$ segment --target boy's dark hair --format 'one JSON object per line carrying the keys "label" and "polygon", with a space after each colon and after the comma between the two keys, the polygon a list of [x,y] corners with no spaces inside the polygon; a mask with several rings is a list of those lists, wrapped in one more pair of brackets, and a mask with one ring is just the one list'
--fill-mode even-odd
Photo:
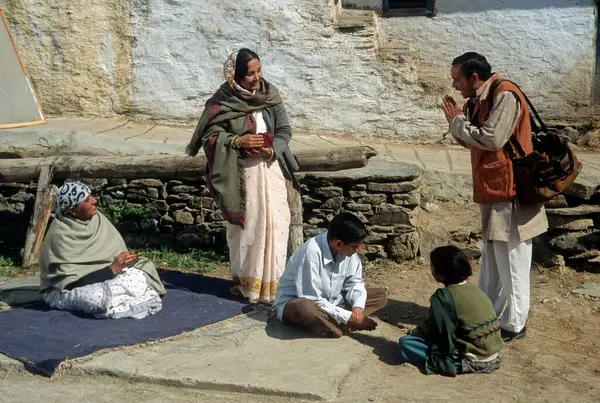
{"label": "boy's dark hair", "polygon": [[336,240],[336,239],[341,241],[345,244],[355,243],[363,241],[367,234],[366,228],[362,221],[355,215],[347,212],[343,212],[334,217],[328,227],[328,236],[327,234],[328,241]]}
{"label": "boy's dark hair", "polygon": [[234,76],[234,80],[239,84],[243,78],[247,75],[248,71],[248,63],[255,59],[260,61],[259,57],[256,53],[251,50],[246,48],[240,49],[236,58],[236,63]]}
{"label": "boy's dark hair", "polygon": [[452,60],[452,66],[459,65],[463,74],[468,78],[471,78],[474,73],[477,73],[480,79],[485,81],[492,77],[493,74],[491,66],[483,55],[479,54],[475,52],[468,52]]}
{"label": "boy's dark hair", "polygon": [[434,249],[430,254],[430,260],[436,274],[443,276],[443,280],[445,285],[456,284],[463,282],[472,274],[472,268],[468,257],[462,250],[455,246],[444,246]]}

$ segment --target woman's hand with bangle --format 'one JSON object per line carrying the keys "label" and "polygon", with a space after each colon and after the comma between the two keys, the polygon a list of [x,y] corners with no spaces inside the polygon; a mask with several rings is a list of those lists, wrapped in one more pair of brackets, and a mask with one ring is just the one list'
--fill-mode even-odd
{"label": "woman's hand with bangle", "polygon": [[232,146],[235,148],[256,149],[262,146],[264,139],[262,135],[256,134],[245,134],[245,135],[234,137],[232,141]]}

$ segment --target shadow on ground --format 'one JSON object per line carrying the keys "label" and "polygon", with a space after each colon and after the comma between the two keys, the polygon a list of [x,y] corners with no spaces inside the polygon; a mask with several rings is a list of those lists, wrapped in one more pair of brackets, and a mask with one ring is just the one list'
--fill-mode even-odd
{"label": "shadow on ground", "polygon": [[409,326],[417,326],[424,320],[429,308],[412,302],[389,299],[387,305],[382,309],[373,315],[383,321],[402,328]]}

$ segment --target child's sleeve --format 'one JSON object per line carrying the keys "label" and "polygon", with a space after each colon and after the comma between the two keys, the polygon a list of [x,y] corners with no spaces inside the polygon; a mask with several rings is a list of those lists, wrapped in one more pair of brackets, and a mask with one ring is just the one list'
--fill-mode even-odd
{"label": "child's sleeve", "polygon": [[428,311],[427,315],[424,321],[419,325],[415,328],[410,330],[407,334],[413,336],[421,338],[428,341],[432,332],[431,330],[433,325],[433,312],[431,306]]}

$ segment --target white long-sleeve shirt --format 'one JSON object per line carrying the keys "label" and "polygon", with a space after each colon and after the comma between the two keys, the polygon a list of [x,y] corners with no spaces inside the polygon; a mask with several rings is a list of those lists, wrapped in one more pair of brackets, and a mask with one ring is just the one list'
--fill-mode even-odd
{"label": "white long-sleeve shirt", "polygon": [[347,323],[352,312],[339,306],[345,301],[351,306],[364,309],[367,297],[367,293],[362,277],[362,263],[357,254],[348,257],[340,255],[333,258],[325,232],[307,241],[291,256],[284,272],[280,279],[276,299],[273,306],[279,320],[282,320],[285,304],[292,299],[303,298],[311,300],[334,320],[340,323]]}

